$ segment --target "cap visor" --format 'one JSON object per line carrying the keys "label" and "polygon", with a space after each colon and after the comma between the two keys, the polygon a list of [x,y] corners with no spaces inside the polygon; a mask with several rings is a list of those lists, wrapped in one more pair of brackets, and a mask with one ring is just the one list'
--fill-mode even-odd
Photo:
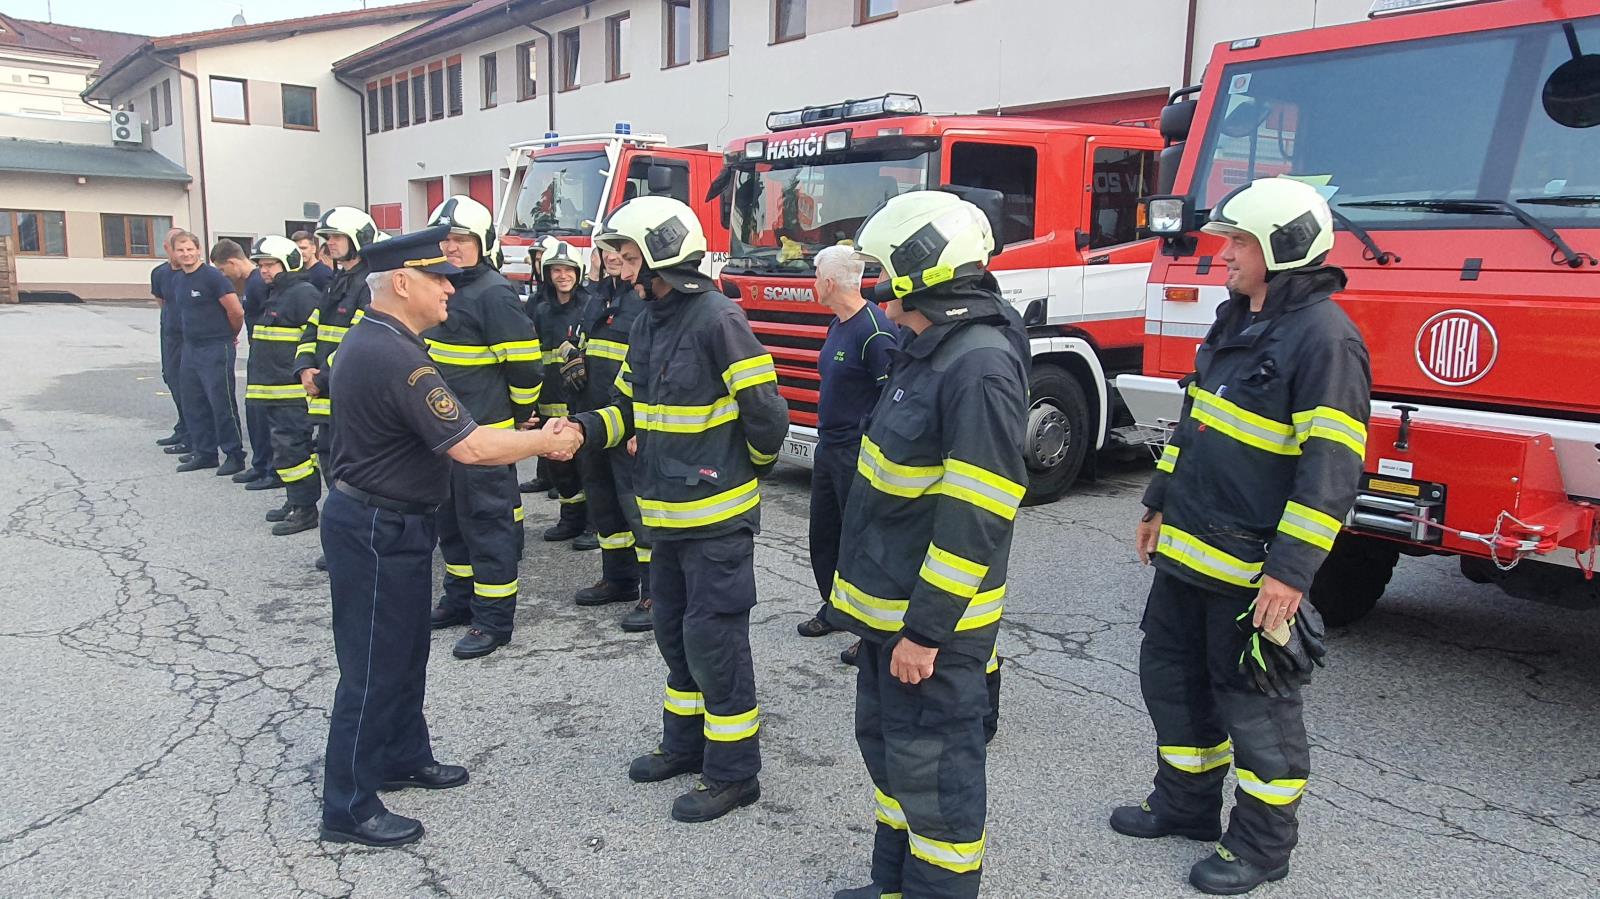
{"label": "cap visor", "polygon": [[1211,221],[1204,224],[1200,229],[1202,232],[1224,236],[1250,233],[1237,226],[1222,222]]}
{"label": "cap visor", "polygon": [[461,273],[462,269],[455,265],[447,261],[444,261],[416,267],[416,270],[443,275],[452,275]]}
{"label": "cap visor", "polygon": [[710,291],[716,286],[711,278],[697,271],[693,272],[686,272],[675,270],[654,271],[656,275],[667,281],[672,287],[681,292],[690,293],[696,293]]}

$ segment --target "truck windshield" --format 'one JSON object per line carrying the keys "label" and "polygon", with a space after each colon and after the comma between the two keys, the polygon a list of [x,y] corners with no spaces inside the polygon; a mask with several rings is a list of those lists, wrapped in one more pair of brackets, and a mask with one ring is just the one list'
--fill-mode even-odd
{"label": "truck windshield", "polygon": [[594,221],[600,213],[606,180],[606,155],[598,152],[538,157],[532,160],[527,170],[515,206],[515,218],[509,229],[510,233],[522,235],[580,235],[590,233],[584,223]]}
{"label": "truck windshield", "polygon": [[[1225,68],[1191,188],[1199,208],[1209,208],[1230,190],[1256,178],[1290,174],[1331,191],[1334,207],[1365,229],[1506,228],[1508,217],[1467,203],[1427,210],[1415,204],[1373,203],[1388,200],[1466,200],[1517,201],[1549,226],[1571,228],[1600,226],[1600,205],[1576,201],[1600,192],[1600,128],[1568,128],[1550,119],[1540,97],[1550,73],[1574,55],[1560,22],[1473,34],[1425,39],[1314,55],[1234,64]],[[1584,51],[1600,53],[1600,16],[1568,22]]]}
{"label": "truck windshield", "polygon": [[886,200],[898,194],[928,187],[929,152],[910,151],[903,153],[874,153],[870,157],[775,168],[766,164],[737,172],[730,215],[730,257],[747,261],[756,270],[802,274],[811,272],[813,256],[826,246],[851,242],[864,219]]}

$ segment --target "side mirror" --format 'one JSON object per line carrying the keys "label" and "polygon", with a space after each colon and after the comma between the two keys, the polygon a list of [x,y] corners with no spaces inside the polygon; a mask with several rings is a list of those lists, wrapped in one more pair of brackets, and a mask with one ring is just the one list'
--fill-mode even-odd
{"label": "side mirror", "polygon": [[1578,44],[1575,30],[1569,22],[1563,25],[1572,57],[1556,68],[1547,79],[1542,89],[1542,101],[1545,112],[1553,121],[1567,128],[1588,128],[1600,124],[1600,55],[1582,53]]}
{"label": "side mirror", "polygon": [[1090,248],[1092,244],[1092,237],[1089,233],[1082,230],[1075,230],[1075,247],[1080,251],[1085,250]]}
{"label": "side mirror", "polygon": [[1170,144],[1185,141],[1190,132],[1198,104],[1197,100],[1191,99],[1169,104],[1161,109],[1159,120],[1159,131],[1165,141]]}
{"label": "side mirror", "polygon": [[988,219],[995,242],[994,256],[998,256],[1004,248],[1005,240],[1004,194],[997,190],[959,185],[945,185],[940,189],[970,202],[978,208]]}
{"label": "side mirror", "polygon": [[673,170],[670,166],[652,164],[647,168],[647,187],[651,195],[670,195],[674,183]]}

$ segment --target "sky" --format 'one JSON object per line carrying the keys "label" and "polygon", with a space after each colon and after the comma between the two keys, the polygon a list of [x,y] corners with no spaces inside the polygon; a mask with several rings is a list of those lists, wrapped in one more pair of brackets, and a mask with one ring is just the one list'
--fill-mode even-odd
{"label": "sky", "polygon": [[0,12],[22,18],[155,36],[206,30],[229,26],[234,15],[242,13],[250,24],[393,4],[396,0],[287,0],[151,0],[142,3],[124,0],[0,0]]}

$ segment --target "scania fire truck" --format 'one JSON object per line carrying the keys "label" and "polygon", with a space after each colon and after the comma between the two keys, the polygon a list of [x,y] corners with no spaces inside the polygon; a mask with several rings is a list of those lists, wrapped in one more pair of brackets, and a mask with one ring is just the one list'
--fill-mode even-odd
{"label": "scania fire truck", "polygon": [[[506,170],[512,173],[501,201],[500,233],[504,256],[503,271],[508,278],[526,284],[532,279],[528,248],[547,235],[570,243],[586,256],[596,225],[610,210],[637,195],[668,195],[691,205],[706,226],[709,247],[708,267],[725,257],[728,237],[716,207],[705,200],[710,185],[722,165],[719,153],[671,147],[663,135],[635,134],[627,123],[618,123],[613,132],[562,136],[552,131],[541,138],[511,145]],[[515,173],[524,169],[514,204],[510,196],[518,182]]]}
{"label": "scania fire truck", "polygon": [[817,356],[831,315],[815,302],[813,257],[824,246],[850,242],[866,217],[887,199],[901,193],[948,186],[1000,193],[997,239],[1005,248],[991,265],[1006,298],[1021,314],[1032,338],[1033,366],[1027,441],[1030,501],[1052,500],[1074,480],[1095,449],[1105,446],[1121,411],[1109,383],[1117,372],[1138,371],[1142,345],[1143,287],[1156,244],[1135,226],[1137,199],[1151,187],[1161,140],[1155,129],[992,115],[929,115],[913,94],[892,95],[773,113],[767,119],[769,133],[729,143],[723,180],[729,200],[730,258],[721,278],[725,292],[743,306],[756,333],[777,361],[780,387],[791,408],[791,430],[782,455],[807,466],[816,440]]}
{"label": "scania fire truck", "polygon": [[1365,466],[1358,496],[1310,595],[1330,623],[1352,622],[1380,599],[1400,555],[1455,555],[1469,580],[1499,584],[1509,594],[1570,604],[1592,604],[1600,481],[1600,127],[1600,0],[1377,0],[1367,22],[1235,41],[1216,47],[1197,96],[1177,97],[1161,117],[1173,179],[1146,202],[1150,228],[1164,238],[1148,284],[1144,375],[1119,377],[1118,386],[1140,424],[1169,429],[1181,411],[1179,385],[1226,292],[1220,239],[1196,232],[1210,206],[1233,187],[1264,176],[1289,176],[1316,185],[1328,198],[1340,231],[1328,261],[1349,273],[1349,286],[1336,298],[1367,338],[1375,380]]}

